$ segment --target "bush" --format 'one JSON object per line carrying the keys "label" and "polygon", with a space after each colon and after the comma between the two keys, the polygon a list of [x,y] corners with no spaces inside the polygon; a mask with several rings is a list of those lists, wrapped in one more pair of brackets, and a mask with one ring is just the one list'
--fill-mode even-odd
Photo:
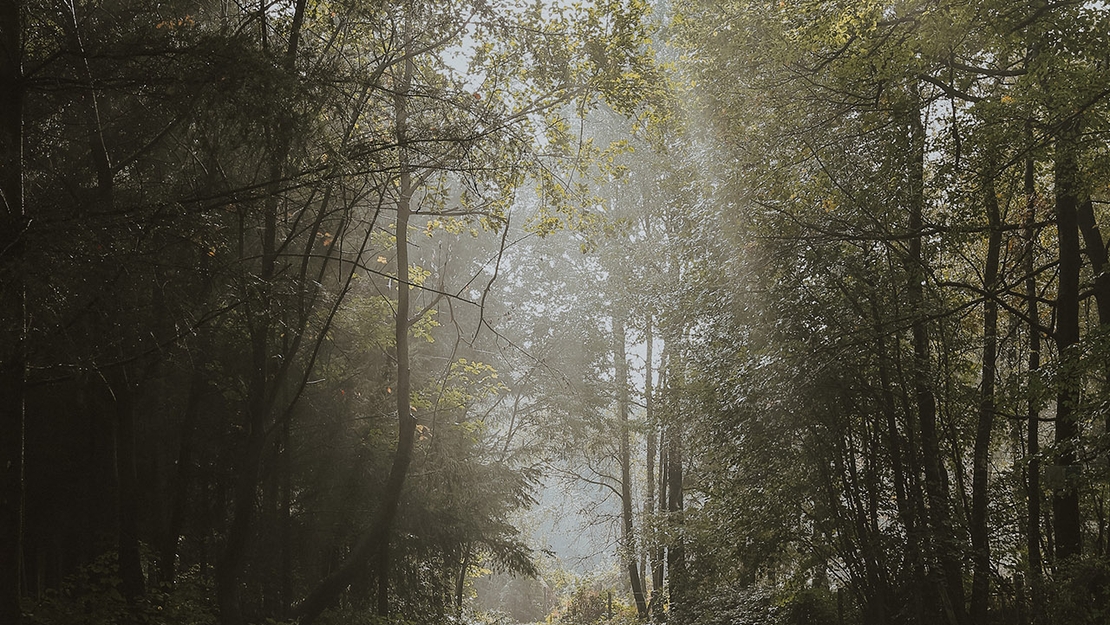
{"label": "bush", "polygon": [[1110,562],[1105,559],[1093,557],[1083,557],[1071,560],[1058,567],[1046,590],[1045,607],[1049,622],[1064,625],[1104,625],[1110,622]]}
{"label": "bush", "polygon": [[35,625],[70,625],[74,623],[89,625],[115,625],[121,623],[133,623],[137,625],[216,625],[211,586],[195,569],[183,572],[174,586],[149,588],[146,594],[129,604],[120,591],[121,582],[115,552],[109,552],[102,555],[67,578],[59,589],[47,591],[42,599],[25,607],[26,622]]}
{"label": "bush", "polygon": [[829,590],[822,588],[804,589],[788,597],[783,608],[780,621],[781,625],[838,625],[838,616],[835,596]]}

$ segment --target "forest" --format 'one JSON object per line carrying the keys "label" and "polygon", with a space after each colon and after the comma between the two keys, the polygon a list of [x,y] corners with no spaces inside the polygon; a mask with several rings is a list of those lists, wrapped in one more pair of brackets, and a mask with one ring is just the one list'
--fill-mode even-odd
{"label": "forest", "polygon": [[[1098,0],[3,0],[0,16],[0,625],[97,625],[633,625],[1094,625],[1110,623],[1110,246],[1099,228],[1110,220],[1110,6]],[[590,535],[600,542],[587,566],[567,551]]]}

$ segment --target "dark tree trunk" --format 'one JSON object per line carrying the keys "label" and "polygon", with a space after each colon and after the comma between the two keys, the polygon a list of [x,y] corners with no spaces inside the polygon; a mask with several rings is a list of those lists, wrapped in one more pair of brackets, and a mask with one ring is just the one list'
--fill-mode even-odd
{"label": "dark tree trunk", "polygon": [[679,427],[673,424],[668,428],[667,441],[667,476],[668,510],[676,527],[676,536],[672,541],[667,551],[667,565],[669,576],[670,600],[672,604],[680,604],[683,595],[686,570],[684,544],[680,528],[682,522],[680,514],[684,508],[682,483],[683,477],[682,450]]}
{"label": "dark tree trunk", "polygon": [[[1088,194],[1077,206],[1077,223],[1083,238],[1085,254],[1090,261],[1094,279],[1093,289],[1098,314],[1100,330],[1105,331],[1110,327],[1110,267],[1106,245],[1095,219],[1093,203]],[[1101,383],[1103,392],[1110,392],[1110,363],[1104,358],[1101,362]],[[1107,414],[1104,420],[1105,431],[1110,432],[1110,414]],[[1102,554],[1110,553],[1110,548],[1106,548],[1104,542],[1099,542],[1104,546],[1097,551]],[[1103,536],[1102,528],[1104,524],[1100,524],[1100,537]]]}
{"label": "dark tree trunk", "polygon": [[24,401],[26,371],[25,348],[26,328],[24,270],[24,237],[27,222],[23,197],[22,48],[22,0],[11,0],[0,3],[0,622],[16,625],[22,620],[20,608],[24,485],[24,442],[25,438]]}
{"label": "dark tree trunk", "polygon": [[406,102],[414,71],[413,61],[406,60],[394,101],[396,131],[401,151],[396,228],[398,302],[395,315],[395,327],[397,374],[396,400],[398,421],[398,443],[379,507],[369,530],[360,540],[340,567],[320,583],[295,610],[302,625],[312,622],[339,597],[358,575],[365,573],[369,565],[374,564],[378,578],[378,614],[388,616],[389,544],[415,442],[416,418],[412,413],[409,341],[410,288],[408,231],[413,190],[412,175],[406,152],[407,131]]}
{"label": "dark tree trunk", "polygon": [[[646,347],[645,387],[646,427],[647,432],[646,467],[647,480],[646,487],[645,518],[655,513],[657,507],[656,500],[656,460],[658,444],[657,416],[655,412],[653,374],[653,320],[650,313],[647,318],[645,335]],[[658,541],[654,532],[648,532],[646,549],[651,575],[651,593],[648,603],[651,608],[662,598],[657,596],[662,587],[663,567],[662,560],[659,556],[657,547]]]}
{"label": "dark tree trunk", "polygon": [[292,499],[292,462],[290,446],[290,421],[287,417],[282,424],[281,447],[281,471],[280,548],[281,552],[280,571],[280,615],[283,620],[287,620],[292,599],[292,536],[291,529],[292,517],[291,513]]}
{"label": "dark tree trunk", "polygon": [[462,615],[463,605],[463,597],[465,588],[466,576],[471,563],[471,554],[472,548],[469,542],[465,546],[462,560],[456,578],[454,597],[454,603],[456,619],[460,619]]}
{"label": "dark tree trunk", "polygon": [[395,335],[397,370],[397,385],[398,443],[384,497],[383,514],[381,519],[380,544],[378,551],[378,615],[385,618],[389,613],[388,593],[390,536],[411,460],[415,439],[416,419],[411,406],[411,378],[409,345],[410,283],[408,229],[411,213],[411,201],[414,190],[406,151],[408,136],[407,100],[415,68],[412,59],[404,61],[400,84],[394,100],[396,132],[401,153],[396,227],[397,271],[398,296],[395,323]]}
{"label": "dark tree trunk", "polygon": [[1054,174],[1055,180],[1055,209],[1058,234],[1059,272],[1056,307],[1056,326],[1054,336],[1061,362],[1061,376],[1056,406],[1055,437],[1057,452],[1054,460],[1060,479],[1053,489],[1053,513],[1057,562],[1081,554],[1081,523],[1076,475],[1078,467],[1076,446],[1079,432],[1076,411],[1080,396],[1077,346],[1080,337],[1079,322],[1080,313],[1079,292],[1081,257],[1077,219],[1079,178],[1075,141],[1076,128],[1071,127],[1057,136]]}
{"label": "dark tree trunk", "polygon": [[983,186],[985,205],[990,229],[983,278],[985,292],[983,322],[984,343],[983,348],[979,408],[973,456],[972,504],[970,525],[973,554],[973,575],[970,616],[972,623],[983,624],[988,623],[988,607],[991,571],[989,538],[988,499],[990,446],[995,416],[995,383],[997,364],[998,305],[995,299],[999,286],[999,261],[1002,237],[1001,220],[992,171],[988,171]]}
{"label": "dark tree trunk", "polygon": [[[681,403],[680,397],[683,377],[680,369],[681,359],[676,356],[675,349],[669,348],[667,383],[667,409],[665,430],[666,444],[666,502],[669,524],[673,532],[673,537],[668,546],[666,560],[670,609],[674,610],[683,603],[686,578],[685,548],[681,527],[683,523],[682,514],[684,507],[683,478],[683,463]],[[670,345],[675,342],[671,340],[666,342]]]}
{"label": "dark tree trunk", "polygon": [[179,538],[184,526],[186,511],[189,505],[188,496],[189,485],[193,479],[191,469],[195,445],[195,432],[201,397],[205,384],[202,372],[197,368],[192,374],[181,426],[181,435],[176,463],[176,468],[170,480],[170,508],[168,525],[164,528],[159,550],[159,574],[162,582],[171,585],[175,583],[177,571],[176,564]]}
{"label": "dark tree trunk", "polygon": [[[890,385],[889,359],[886,352],[885,341],[880,333],[878,347],[880,383],[882,394],[886,435],[891,461],[895,493],[895,499],[899,515],[906,532],[906,545],[905,560],[910,576],[916,582],[909,585],[911,593],[910,610],[919,622],[923,606],[921,586],[924,576],[921,560],[920,535],[918,523],[906,489],[910,488],[907,482],[903,457],[903,438],[899,432],[896,407]],[[885,619],[885,602],[882,602],[884,614],[879,617],[880,622]]]}
{"label": "dark tree trunk", "polygon": [[620,451],[622,514],[622,535],[621,556],[626,560],[629,579],[638,614],[641,619],[648,617],[647,607],[637,563],[637,555],[634,528],[631,475],[631,452],[629,422],[629,407],[630,403],[625,342],[626,334],[623,320],[614,319],[614,340],[615,344],[614,359],[618,399]]}
{"label": "dark tree trunk", "polygon": [[922,247],[923,229],[925,135],[919,109],[915,108],[907,113],[911,148],[908,166],[908,227],[910,235],[906,265],[908,279],[907,290],[908,305],[913,314],[912,335],[914,353],[913,384],[925,473],[925,484],[932,541],[941,569],[941,578],[936,581],[943,608],[951,625],[964,623],[963,574],[955,549],[955,536],[951,526],[951,515],[944,468],[938,437],[936,398],[932,387],[929,328],[924,303],[923,283],[927,275]]}
{"label": "dark tree trunk", "polygon": [[1094,280],[1094,294],[1099,317],[1100,326],[1110,326],[1110,269],[1106,245],[1095,219],[1092,200],[1088,195],[1083,201],[1077,203],[1077,224],[1083,237],[1084,251],[1091,263]]}
{"label": "dark tree trunk", "polygon": [[[277,260],[277,224],[280,207],[280,186],[286,172],[292,141],[292,129],[289,121],[279,121],[270,130],[269,178],[267,193],[262,206],[262,236],[257,281],[261,293],[247,300],[250,304],[247,309],[251,354],[251,366],[246,405],[247,421],[247,436],[236,477],[235,496],[232,518],[216,573],[216,593],[221,625],[240,625],[243,621],[240,603],[240,587],[256,525],[258,489],[269,431],[273,421],[273,405],[282,376],[271,370],[271,341],[276,315],[272,290]],[[290,36],[282,60],[287,74],[293,75],[301,27],[307,0],[296,0]],[[282,357],[281,372],[286,372],[295,349],[291,349]]]}
{"label": "dark tree trunk", "polygon": [[135,454],[134,385],[131,379],[133,372],[129,366],[119,365],[106,372],[114,413],[114,426],[115,467],[118,489],[117,498],[118,530],[118,560],[123,594],[128,601],[133,601],[145,593],[145,581],[141,561],[138,521],[138,489]]}
{"label": "dark tree trunk", "polygon": [[1027,472],[1027,501],[1026,542],[1032,599],[1033,622],[1038,624],[1039,605],[1042,572],[1041,535],[1040,519],[1041,515],[1040,456],[1039,438],[1041,405],[1033,389],[1039,381],[1041,354],[1041,329],[1039,325],[1039,311],[1037,282],[1035,273],[1038,232],[1036,222],[1035,161],[1029,157],[1025,162],[1024,183],[1026,206],[1024,236],[1027,248],[1023,260],[1025,279],[1026,313],[1031,323],[1029,330],[1028,373],[1029,394],[1026,418],[1028,467]]}

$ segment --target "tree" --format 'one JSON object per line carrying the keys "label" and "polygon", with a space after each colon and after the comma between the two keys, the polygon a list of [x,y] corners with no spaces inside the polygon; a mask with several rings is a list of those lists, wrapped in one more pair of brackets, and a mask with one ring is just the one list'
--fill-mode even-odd
{"label": "tree", "polygon": [[22,275],[24,258],[23,249],[27,218],[23,198],[23,122],[22,105],[24,80],[23,72],[22,2],[9,2],[0,11],[0,89],[5,94],[0,102],[0,171],[0,195],[4,208],[0,229],[4,234],[0,243],[0,344],[0,437],[0,545],[0,559],[4,563],[0,572],[0,584],[4,589],[0,602],[0,619],[15,624],[21,621],[20,609],[24,486],[24,439],[25,329],[26,325],[25,292]]}

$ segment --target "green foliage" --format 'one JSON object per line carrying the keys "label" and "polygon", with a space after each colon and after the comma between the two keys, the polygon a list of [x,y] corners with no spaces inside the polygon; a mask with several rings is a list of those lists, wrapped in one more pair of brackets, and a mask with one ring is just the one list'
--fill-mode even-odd
{"label": "green foliage", "polygon": [[1052,577],[1052,589],[1046,596],[1045,612],[1051,623],[1083,625],[1095,625],[1107,623],[1110,619],[1110,561],[1100,556],[1086,556],[1070,560],[1057,567]]}
{"label": "green foliage", "polygon": [[418,625],[419,621],[412,620],[398,615],[386,617],[378,616],[375,610],[367,607],[344,607],[327,610],[321,615],[316,622],[322,625]]}
{"label": "green foliage", "polygon": [[772,594],[766,589],[755,586],[742,586],[738,587],[723,587],[713,590],[693,607],[679,615],[680,621],[694,625],[782,625],[781,616],[782,607],[776,602]]}
{"label": "green foliage", "polygon": [[838,625],[840,621],[837,609],[836,596],[828,590],[823,588],[809,588],[790,594],[783,602],[781,625]]}
{"label": "green foliage", "polygon": [[59,589],[48,589],[42,599],[34,603],[28,602],[24,609],[29,624],[36,625],[66,625],[74,623],[85,623],[89,625],[116,625],[120,623],[132,623],[136,625],[213,625],[217,622],[212,599],[211,581],[202,577],[196,569],[183,572],[173,586],[152,588],[143,596],[130,603],[122,595],[116,552],[106,552],[67,578]]}
{"label": "green foliage", "polygon": [[701,596],[696,603],[684,609],[678,616],[679,622],[691,625],[836,625],[840,624],[836,595],[824,588],[808,588],[794,592],[788,592],[756,584],[716,588]]}
{"label": "green foliage", "polygon": [[629,625],[638,622],[635,606],[626,602],[619,593],[610,586],[604,587],[587,583],[579,583],[563,601],[561,606],[547,618],[546,622],[550,625],[600,625],[606,623],[617,625]]}

